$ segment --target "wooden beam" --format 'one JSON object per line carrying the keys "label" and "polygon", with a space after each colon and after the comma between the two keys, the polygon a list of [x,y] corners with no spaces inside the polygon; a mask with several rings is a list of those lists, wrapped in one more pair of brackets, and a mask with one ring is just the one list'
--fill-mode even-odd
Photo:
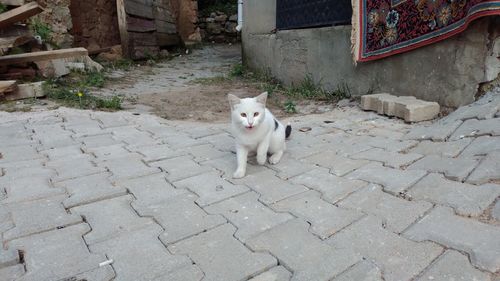
{"label": "wooden beam", "polygon": [[0,0],[0,4],[1,3],[5,5],[14,6],[21,6],[25,4],[25,1],[23,0]]}
{"label": "wooden beam", "polygon": [[125,8],[124,0],[118,0],[116,1],[117,7],[117,13],[119,29],[122,48],[123,56],[129,58],[131,57],[131,52],[129,48],[128,26],[127,17],[127,16]]}
{"label": "wooden beam", "polygon": [[14,80],[10,80],[8,81],[0,81],[0,96],[5,94],[8,93],[13,92],[18,89],[17,82]]}
{"label": "wooden beam", "polygon": [[178,35],[176,34],[171,34],[161,33],[157,32],[156,34],[158,45],[159,46],[165,47],[168,46],[174,46],[179,44],[180,43],[180,39]]}
{"label": "wooden beam", "polygon": [[17,22],[25,20],[33,16],[42,12],[43,10],[36,2],[32,2],[19,7],[0,14],[0,29],[2,29],[10,26]]}
{"label": "wooden beam", "polygon": [[75,57],[88,56],[88,51],[84,48],[73,48],[69,49],[66,49],[47,51],[36,52],[20,54],[3,56],[0,57],[0,66],[5,65],[9,65],[30,62],[44,61],[63,58],[70,58]]}
{"label": "wooden beam", "polygon": [[153,4],[152,0],[124,0],[125,7],[126,13],[137,16],[149,19],[154,19],[153,10]]}
{"label": "wooden beam", "polygon": [[128,31],[137,32],[149,32],[156,31],[156,28],[155,21],[153,20],[146,19],[129,16],[127,16],[127,23],[128,27],[127,29]]}
{"label": "wooden beam", "polygon": [[23,45],[33,40],[33,37],[31,36],[12,36],[14,37],[0,38],[0,49],[6,49],[15,47]]}

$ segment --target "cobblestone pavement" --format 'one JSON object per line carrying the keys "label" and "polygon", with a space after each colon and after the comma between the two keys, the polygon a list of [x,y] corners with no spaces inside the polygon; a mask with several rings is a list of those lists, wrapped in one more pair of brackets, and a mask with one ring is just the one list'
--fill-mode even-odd
{"label": "cobblestone pavement", "polygon": [[0,250],[0,280],[70,281],[143,280],[191,281],[196,280],[266,280],[348,280],[500,280],[500,93],[485,97],[472,106],[464,107],[437,122],[412,125],[359,110],[356,106],[345,106],[327,114],[298,117],[290,120],[295,129],[284,160],[276,166],[248,166],[248,177],[235,181],[229,176],[235,167],[233,140],[226,130],[227,124],[209,124],[166,121],[150,115],[135,115],[126,112],[108,113],[62,109],[32,113],[0,113],[0,230],[3,246]]}

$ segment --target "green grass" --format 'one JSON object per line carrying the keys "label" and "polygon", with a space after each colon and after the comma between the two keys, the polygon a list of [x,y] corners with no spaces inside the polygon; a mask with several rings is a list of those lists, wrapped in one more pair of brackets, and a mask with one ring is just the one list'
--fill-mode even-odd
{"label": "green grass", "polygon": [[0,13],[2,13],[6,11],[7,11],[7,6],[5,4],[1,3],[0,4]]}
{"label": "green grass", "polygon": [[42,22],[39,18],[35,17],[30,20],[30,21],[29,25],[31,29],[35,34],[40,36],[42,38],[43,42],[51,42],[52,36],[53,31],[52,30],[48,25]]}
{"label": "green grass", "polygon": [[244,75],[245,71],[244,66],[241,64],[240,63],[233,65],[233,66],[231,70],[229,75],[232,77],[242,77]]}
{"label": "green grass", "polygon": [[90,72],[83,76],[86,78],[82,81],[83,83],[84,84],[80,85],[81,87],[86,86],[91,87],[95,87],[102,88],[104,85],[106,80],[103,72],[99,72],[95,71],[96,72]]}
{"label": "green grass", "polygon": [[215,85],[220,84],[225,82],[230,81],[230,79],[226,77],[221,75],[221,76],[210,77],[204,78],[197,78],[192,81],[194,83],[204,85]]}
{"label": "green grass", "polygon": [[286,113],[292,114],[297,113],[297,111],[295,102],[291,100],[287,100],[284,104],[284,109]]}

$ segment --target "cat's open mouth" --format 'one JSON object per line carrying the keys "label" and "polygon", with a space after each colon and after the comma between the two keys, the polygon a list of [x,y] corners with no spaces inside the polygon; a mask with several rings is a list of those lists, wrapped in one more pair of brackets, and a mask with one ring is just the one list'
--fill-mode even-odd
{"label": "cat's open mouth", "polygon": [[250,130],[254,128],[254,126],[246,126],[246,129]]}

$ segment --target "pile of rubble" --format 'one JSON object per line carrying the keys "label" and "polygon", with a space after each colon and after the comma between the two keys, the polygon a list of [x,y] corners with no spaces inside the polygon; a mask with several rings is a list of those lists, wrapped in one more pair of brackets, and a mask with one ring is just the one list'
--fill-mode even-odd
{"label": "pile of rubble", "polygon": [[199,26],[201,35],[204,41],[207,41],[217,43],[225,43],[229,42],[233,43],[238,41],[237,30],[236,31],[237,23],[237,14],[229,16],[222,12],[219,11],[211,13],[209,17],[200,17],[198,25]]}

